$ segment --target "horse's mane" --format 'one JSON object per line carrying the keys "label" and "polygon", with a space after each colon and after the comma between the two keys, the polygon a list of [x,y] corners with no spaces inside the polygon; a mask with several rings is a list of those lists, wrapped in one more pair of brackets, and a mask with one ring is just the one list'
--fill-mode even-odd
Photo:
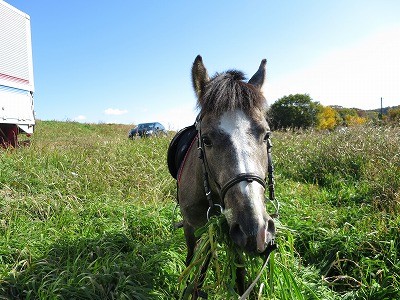
{"label": "horse's mane", "polygon": [[230,70],[223,73],[218,73],[208,82],[202,95],[200,101],[201,113],[211,113],[218,116],[227,111],[231,111],[236,109],[240,109],[246,112],[249,112],[254,109],[266,110],[266,101],[260,90],[251,84],[243,81],[247,79],[241,71],[234,70]]}

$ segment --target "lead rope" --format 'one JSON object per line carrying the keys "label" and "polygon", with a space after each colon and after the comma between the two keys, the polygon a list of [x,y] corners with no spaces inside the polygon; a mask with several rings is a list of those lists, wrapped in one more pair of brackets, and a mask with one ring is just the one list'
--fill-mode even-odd
{"label": "lead rope", "polygon": [[259,280],[261,276],[268,264],[271,252],[277,249],[277,245],[275,244],[271,244],[267,249],[265,262],[264,263],[255,279],[248,288],[243,294],[243,295],[238,298],[238,300],[245,300],[250,294]]}

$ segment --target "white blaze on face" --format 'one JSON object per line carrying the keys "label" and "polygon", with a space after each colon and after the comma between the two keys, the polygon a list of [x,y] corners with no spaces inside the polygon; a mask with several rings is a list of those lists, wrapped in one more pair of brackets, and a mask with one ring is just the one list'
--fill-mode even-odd
{"label": "white blaze on face", "polygon": [[[253,149],[261,146],[256,144],[256,140],[248,135],[251,131],[251,121],[249,117],[244,114],[240,109],[232,112],[225,112],[220,119],[219,129],[229,136],[232,143],[232,148],[236,156],[235,161],[237,162],[236,166],[235,175],[243,173],[251,173],[260,175],[260,169],[263,166],[259,166],[253,158]],[[265,209],[263,205],[264,198],[260,199],[260,195],[263,195],[264,190],[260,183],[254,181],[250,183],[243,181],[238,184],[243,195],[248,195],[252,201],[255,212],[259,217],[259,221],[262,225],[263,221],[262,217]]]}
{"label": "white blaze on face", "polygon": [[232,142],[234,151],[237,156],[237,171],[236,169],[237,174],[244,173],[252,173],[256,171],[256,167],[251,159],[251,155],[252,151],[251,146],[251,142],[249,139],[248,133],[251,127],[251,123],[249,118],[240,110],[236,110],[236,111],[224,113],[221,118],[219,127],[223,132],[229,136]]}

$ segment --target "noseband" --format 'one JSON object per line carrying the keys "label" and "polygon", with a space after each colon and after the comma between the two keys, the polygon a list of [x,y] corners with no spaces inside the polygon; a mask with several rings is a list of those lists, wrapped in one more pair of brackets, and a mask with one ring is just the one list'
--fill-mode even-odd
{"label": "noseband", "polygon": [[231,179],[222,187],[220,191],[221,197],[221,201],[223,202],[225,196],[228,190],[232,187],[238,183],[243,182],[241,181],[251,182],[255,181],[261,184],[264,189],[265,189],[266,185],[265,180],[260,177],[260,176],[250,173],[241,173]]}
{"label": "noseband", "polygon": [[[224,208],[224,199],[226,194],[230,188],[241,182],[245,181],[250,183],[254,181],[259,183],[265,190],[266,186],[266,179],[262,178],[254,173],[241,173],[237,175],[229,180],[221,187],[215,179],[214,177],[213,180],[220,189],[219,194],[220,192],[221,203],[219,204],[214,202],[211,195],[211,191],[209,181],[209,169],[207,160],[205,152],[204,144],[201,133],[201,115],[199,115],[196,120],[196,128],[198,132],[198,143],[199,157],[202,161],[203,179],[203,183],[206,197],[208,201],[209,205],[207,213],[207,219],[209,219],[211,212],[216,209],[220,210],[215,213],[222,213]],[[268,177],[269,199],[271,201],[275,201],[274,190],[274,182],[272,157],[271,152],[272,148],[272,144],[270,139],[270,135],[268,133],[267,142],[268,164]],[[276,212],[274,215],[278,216],[278,208],[279,207],[275,206]]]}

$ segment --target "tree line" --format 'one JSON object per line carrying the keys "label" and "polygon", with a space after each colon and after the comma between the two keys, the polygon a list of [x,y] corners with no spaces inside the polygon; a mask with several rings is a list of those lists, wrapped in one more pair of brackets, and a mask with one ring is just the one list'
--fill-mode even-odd
{"label": "tree line", "polygon": [[293,94],[280,98],[270,106],[269,113],[269,121],[270,125],[273,130],[290,128],[297,129],[315,128],[321,130],[333,130],[339,127],[347,127],[361,125],[368,123],[379,124],[383,124],[400,125],[400,106],[386,109],[384,114],[381,115],[379,110],[369,110],[367,111],[355,108],[346,108],[339,106],[324,106],[311,98],[309,94]]}

